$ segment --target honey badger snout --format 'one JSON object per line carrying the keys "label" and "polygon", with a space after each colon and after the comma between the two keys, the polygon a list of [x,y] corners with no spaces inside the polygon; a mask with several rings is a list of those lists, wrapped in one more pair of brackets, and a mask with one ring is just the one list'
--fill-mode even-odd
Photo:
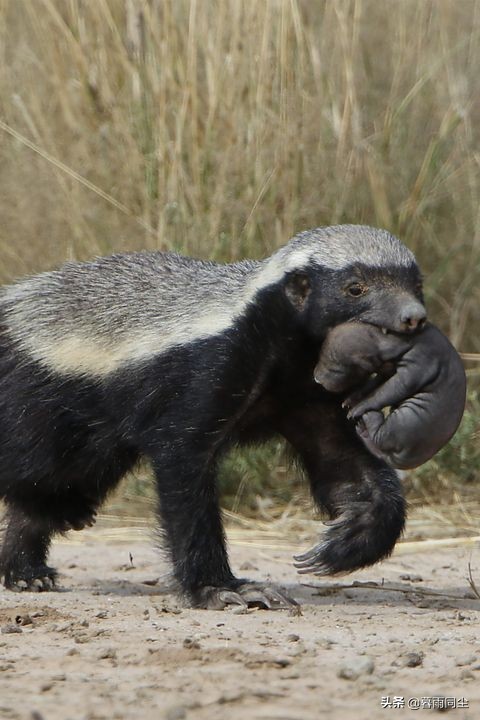
{"label": "honey badger snout", "polygon": [[370,323],[387,331],[404,334],[413,333],[424,325],[427,318],[427,313],[423,303],[408,291],[380,292],[372,294],[367,308],[360,314],[359,319],[364,322]]}
{"label": "honey badger snout", "polygon": [[399,320],[400,324],[400,330],[403,332],[412,332],[422,327],[425,323],[427,315],[425,308],[419,301],[414,300],[410,300],[406,305],[401,308]]}

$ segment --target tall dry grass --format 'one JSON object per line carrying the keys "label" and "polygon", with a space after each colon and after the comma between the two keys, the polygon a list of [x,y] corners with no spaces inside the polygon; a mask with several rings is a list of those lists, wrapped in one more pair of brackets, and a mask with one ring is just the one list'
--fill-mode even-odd
{"label": "tall dry grass", "polygon": [[[81,258],[118,249],[164,247],[223,260],[266,255],[300,229],[322,224],[361,222],[387,227],[400,235],[418,255],[424,269],[432,315],[467,352],[480,350],[480,232],[479,228],[480,4],[477,0],[328,0],[2,0],[0,7],[0,120],[37,146],[43,157],[4,130],[0,134],[0,280],[50,266],[68,257]],[[118,208],[80,183],[51,160],[58,160],[117,200]]]}
{"label": "tall dry grass", "polygon": [[[323,224],[350,222],[383,226],[400,235],[417,254],[423,268],[431,317],[468,353],[480,352],[480,1],[474,0],[109,0],[0,0],[0,281],[55,265],[66,258],[81,258],[123,249],[166,248],[227,261],[246,256],[263,257],[299,230]],[[478,364],[471,364],[471,378],[478,377]]]}

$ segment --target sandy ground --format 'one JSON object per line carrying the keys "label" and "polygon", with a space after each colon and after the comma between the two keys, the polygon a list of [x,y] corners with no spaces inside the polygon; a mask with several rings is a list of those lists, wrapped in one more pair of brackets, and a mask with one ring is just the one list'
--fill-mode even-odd
{"label": "sandy ground", "polygon": [[[348,719],[414,717],[436,711],[425,707],[441,698],[456,698],[456,705],[470,705],[450,710],[452,717],[473,720],[480,717],[480,600],[475,598],[467,580],[469,562],[473,578],[480,584],[480,547],[478,543],[401,544],[391,560],[338,581],[299,577],[291,565],[291,555],[299,547],[273,546],[248,541],[248,534],[230,547],[233,565],[242,575],[279,582],[302,604],[302,615],[251,609],[248,614],[184,609],[166,589],[162,564],[147,537],[107,541],[95,529],[55,544],[51,558],[61,571],[62,592],[15,594],[0,590],[0,720],[109,720],[113,719],[218,720],[313,720],[323,717]],[[422,709],[382,707],[382,698],[419,699]],[[317,584],[317,589],[302,586],[299,581]]]}

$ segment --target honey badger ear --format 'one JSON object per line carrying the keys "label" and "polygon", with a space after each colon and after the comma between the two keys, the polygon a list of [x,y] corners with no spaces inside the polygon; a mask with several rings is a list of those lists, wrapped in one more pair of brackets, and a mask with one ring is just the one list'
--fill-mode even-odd
{"label": "honey badger ear", "polygon": [[296,309],[301,310],[304,308],[311,291],[311,284],[309,276],[306,272],[296,271],[289,274],[286,279],[285,286],[285,294],[289,300]]}

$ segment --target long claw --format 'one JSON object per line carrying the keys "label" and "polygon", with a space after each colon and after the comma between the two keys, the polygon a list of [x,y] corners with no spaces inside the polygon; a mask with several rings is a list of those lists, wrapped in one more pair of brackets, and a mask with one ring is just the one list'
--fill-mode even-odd
{"label": "long claw", "polygon": [[251,606],[259,605],[268,609],[272,609],[272,605],[269,599],[266,594],[258,590],[253,589],[242,593],[242,596],[248,605]]}
{"label": "long claw", "polygon": [[316,554],[316,548],[312,548],[311,550],[307,551],[306,552],[299,555],[294,556],[294,560],[302,562],[307,560],[312,557]]}
{"label": "long claw", "polygon": [[319,544],[304,553],[300,555],[294,556],[294,560],[296,561],[295,565],[297,566],[297,563],[301,565],[308,564],[313,560],[319,557],[323,549],[323,544]]}
{"label": "long claw", "polygon": [[230,604],[237,605],[247,608],[248,604],[244,598],[238,593],[234,591],[225,590],[218,593],[218,598],[224,603],[224,607]]}
{"label": "long claw", "polygon": [[270,610],[281,609],[290,609],[298,606],[298,603],[283,592],[274,587],[268,585],[246,582],[238,586],[235,590],[227,588],[211,587],[204,587],[200,592],[196,602],[197,606],[215,610],[222,610],[229,605],[236,605],[246,609],[253,606],[265,608]]}
{"label": "long claw", "polygon": [[197,605],[206,609],[213,610],[223,610],[229,605],[237,605],[246,608],[247,604],[239,594],[235,591],[227,588],[212,587],[203,588],[197,600]]}
{"label": "long claw", "polygon": [[297,570],[299,574],[305,574],[326,575],[330,574],[328,567],[324,563],[323,558],[323,554],[325,550],[325,544],[323,541],[312,548],[312,549],[301,555],[294,557],[294,566]]}
{"label": "long claw", "polygon": [[240,587],[238,591],[247,602],[249,604],[265,606],[268,609],[284,609],[294,607],[298,605],[295,600],[273,586],[253,583],[249,583]]}
{"label": "long claw", "polygon": [[364,414],[364,410],[362,406],[362,404],[358,404],[350,409],[347,415],[347,418],[356,421]]}
{"label": "long claw", "polygon": [[298,603],[292,598],[280,592],[272,587],[265,587],[265,593],[273,602],[278,603],[279,606],[291,608],[294,607],[298,607]]}
{"label": "long claw", "polygon": [[316,565],[306,566],[298,569],[298,573],[303,575],[304,574],[312,574],[320,576],[323,576],[331,574],[328,568],[321,563],[319,563]]}
{"label": "long claw", "polygon": [[310,558],[306,561],[300,563],[295,561],[294,566],[297,570],[298,574],[302,575],[309,574],[323,576],[335,574],[335,571],[328,567],[323,560],[322,554],[319,554]]}
{"label": "long claw", "polygon": [[305,567],[310,565],[317,559],[318,555],[319,554],[313,554],[306,557],[295,558],[295,561],[294,566],[298,568],[299,567]]}

